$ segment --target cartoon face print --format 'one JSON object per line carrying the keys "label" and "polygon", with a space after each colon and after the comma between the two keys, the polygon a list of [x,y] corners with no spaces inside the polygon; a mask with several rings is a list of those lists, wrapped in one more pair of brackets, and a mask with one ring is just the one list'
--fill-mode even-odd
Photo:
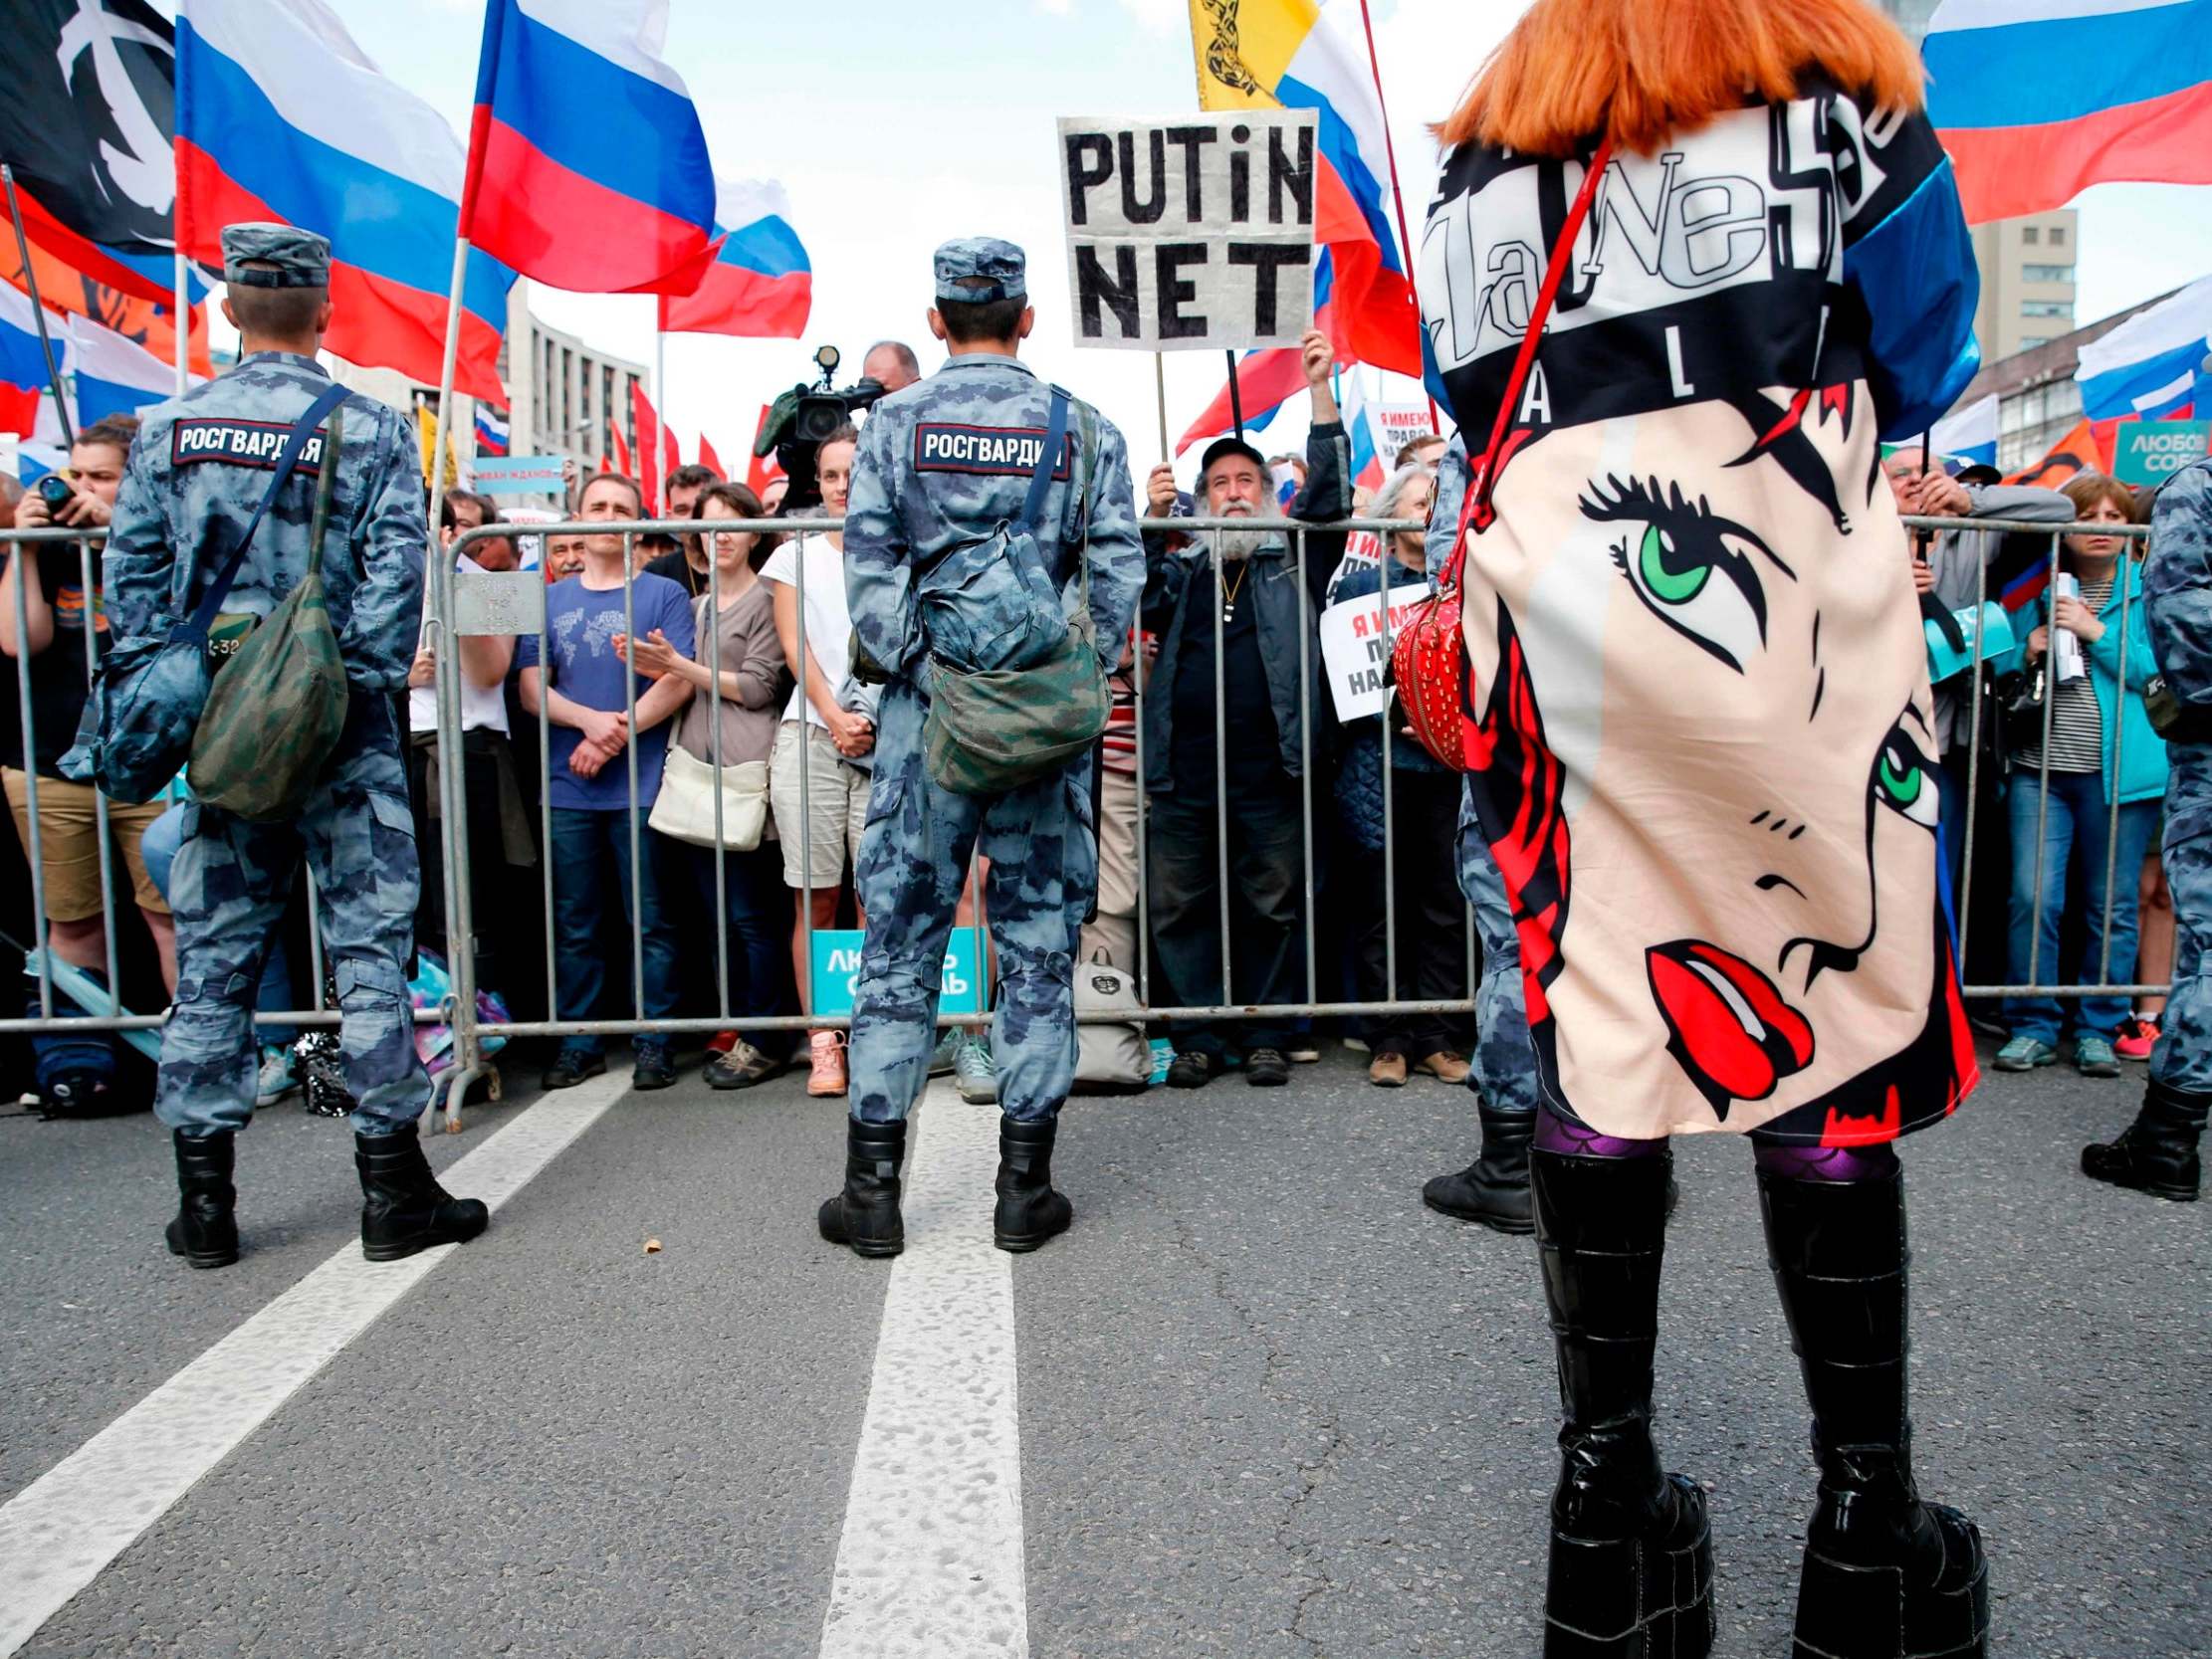
{"label": "cartoon face print", "polygon": [[[1575,1109],[1665,1097],[1678,1127],[1746,1127],[1815,1101],[1836,1101],[1921,1037],[1937,982],[1935,747],[1908,572],[1865,549],[1895,544],[1885,500],[1864,514],[1860,532],[1840,537],[1824,502],[1770,457],[1735,469],[1747,428],[1727,406],[1707,405],[1664,423],[1622,421],[1555,434],[1499,486],[1500,518],[1469,555],[1484,590],[1467,598],[1478,715],[1519,734],[1496,751],[1516,755],[1532,737],[1558,763],[1549,773],[1522,760],[1481,773],[1485,830],[1527,869],[1558,853],[1555,962],[1542,999],[1558,1030],[1538,1040],[1563,1099]],[[1805,428],[1839,478],[1861,473],[1872,434],[1831,420]],[[1563,827],[1541,845],[1515,845],[1515,829],[1559,815]]]}

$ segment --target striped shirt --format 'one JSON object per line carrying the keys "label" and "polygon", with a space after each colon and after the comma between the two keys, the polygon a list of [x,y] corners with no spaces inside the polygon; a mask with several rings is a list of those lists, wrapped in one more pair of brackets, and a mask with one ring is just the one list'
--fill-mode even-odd
{"label": "striped shirt", "polygon": [[[2081,677],[2057,684],[2051,716],[2050,767],[2051,772],[2092,773],[2102,769],[2101,717],[2091,674],[2086,672]],[[2101,581],[2082,581],[2081,600],[2092,613],[2100,613],[2111,595],[2112,579],[2107,577]],[[2025,766],[2040,767],[2043,753],[2042,727],[2039,720],[2032,727],[2031,739],[2018,750],[2018,757]]]}

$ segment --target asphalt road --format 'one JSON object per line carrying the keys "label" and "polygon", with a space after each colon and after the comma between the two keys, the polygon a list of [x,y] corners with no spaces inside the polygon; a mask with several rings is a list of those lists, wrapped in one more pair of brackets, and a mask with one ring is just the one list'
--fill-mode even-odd
{"label": "asphalt road", "polygon": [[[876,1355],[889,1299],[930,1292],[815,1239],[811,1211],[837,1180],[840,1104],[806,1101],[793,1077],[742,1096],[713,1095],[689,1072],[674,1091],[619,1098],[508,1198],[485,1238],[444,1254],[172,1503],[148,1502],[131,1539],[19,1648],[32,1655],[822,1655],[842,1542],[867,1530],[852,1494],[863,1420],[898,1423],[904,1378]],[[1020,1490],[1002,1559],[963,1561],[958,1528],[913,1536],[943,1575],[1013,1583],[1015,1614],[963,1645],[889,1629],[835,1651],[1026,1653],[1046,1657],[1534,1655],[1557,1404],[1531,1243],[1460,1226],[1420,1207],[1420,1180],[1470,1155],[1470,1101],[1438,1084],[1376,1092],[1338,1051],[1276,1092],[1225,1079],[1204,1092],[1074,1104],[1055,1170],[1078,1208],[1075,1231],[1036,1255],[1002,1261],[1018,1387],[975,1416],[1001,1410]],[[1973,1513],[1991,1547],[1997,1653],[2028,1659],[2165,1659],[2212,1654],[2212,1517],[2205,1508],[2212,1211],[2109,1192],[2075,1173],[2076,1147],[2125,1121],[2139,1087],[2051,1074],[1990,1080],[1957,1120],[1909,1142],[1917,1459],[1924,1490]],[[147,1117],[59,1125],[0,1113],[0,1535],[26,1488],[348,1246],[358,1205],[344,1129],[280,1106],[239,1146],[243,1263],[194,1274],[161,1252],[158,1228],[173,1204],[168,1146]],[[1798,1539],[1813,1489],[1802,1397],[1765,1265],[1746,1147],[1716,1137],[1681,1145],[1659,1373],[1663,1455],[1712,1487],[1722,1654],[1785,1653]],[[430,1146],[441,1165],[532,1120],[522,1089]],[[995,1451],[925,1431],[909,1440],[920,1477]],[[935,1095],[918,1117],[917,1157],[960,1106]],[[933,1211],[906,1260],[949,1247]]]}

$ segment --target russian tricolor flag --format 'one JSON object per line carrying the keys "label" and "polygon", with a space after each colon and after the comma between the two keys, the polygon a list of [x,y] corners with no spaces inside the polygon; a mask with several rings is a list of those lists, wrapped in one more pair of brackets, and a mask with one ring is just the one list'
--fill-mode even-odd
{"label": "russian tricolor flag", "polygon": [[[1956,458],[1967,464],[1995,466],[2000,430],[2000,397],[1993,392],[1973,403],[1956,409],[1934,424],[1928,435],[1928,446],[1935,455]],[[1909,451],[1914,447],[1907,443],[1900,447]]]}
{"label": "russian tricolor flag", "polygon": [[477,452],[480,456],[503,457],[509,453],[510,437],[510,423],[480,401],[476,406],[475,423]]}
{"label": "russian tricolor flag", "polygon": [[1373,403],[1364,394],[1360,374],[1356,368],[1343,376],[1342,412],[1350,444],[1350,467],[1353,487],[1378,491],[1387,480]]}
{"label": "russian tricolor flag", "polygon": [[1922,50],[1931,81],[1927,111],[1953,161],[1967,220],[1975,224],[2058,208],[2095,183],[2112,181],[2212,184],[2212,0],[1944,0],[1931,19]]}
{"label": "russian tricolor flag", "polygon": [[[111,415],[135,415],[142,407],[168,399],[174,391],[174,367],[130,339],[84,317],[72,315],[67,322],[69,345],[68,365],[74,379],[79,430]],[[195,374],[188,379],[197,384],[203,379]]]}
{"label": "russian tricolor flag", "polygon": [[[439,382],[464,154],[450,128],[431,106],[381,75],[321,0],[194,0],[177,25],[177,235],[189,257],[220,264],[220,227],[241,220],[279,221],[316,231],[332,240],[333,322],[326,344],[334,354],[361,365],[391,367],[424,384]],[[513,273],[479,251],[466,264],[456,385],[469,395],[504,399],[497,363]]]}
{"label": "russian tricolor flag", "polygon": [[[2188,415],[2194,406],[2197,379],[2212,340],[2212,277],[2188,285],[2165,301],[2142,311],[2079,350],[2077,376],[2086,415],[2092,422],[2131,418],[2157,419]],[[2199,419],[2212,411],[2196,410]]]}
{"label": "russian tricolor flag", "polygon": [[[39,399],[49,384],[49,375],[33,307],[27,296],[9,285],[0,284],[0,430],[28,439],[36,433]],[[61,337],[64,329],[63,319],[49,315],[48,332]]]}
{"label": "russian tricolor flag", "polygon": [[685,297],[661,297],[658,326],[664,331],[797,338],[803,333],[811,303],[810,261],[792,226],[788,200],[781,185],[774,181],[719,181],[714,233],[722,247],[695,292]]}
{"label": "russian tricolor flag", "polygon": [[688,294],[698,286],[710,256],[717,193],[703,130],[683,81],[663,60],[667,0],[490,0],[487,9],[460,220],[463,237],[530,278],[569,291]]}
{"label": "russian tricolor flag", "polygon": [[[171,257],[135,253],[92,241],[76,233],[43,208],[29,192],[18,186],[18,198],[28,240],[94,282],[163,308],[174,308],[174,266]],[[187,304],[197,306],[208,294],[208,286],[195,267],[186,266]]]}

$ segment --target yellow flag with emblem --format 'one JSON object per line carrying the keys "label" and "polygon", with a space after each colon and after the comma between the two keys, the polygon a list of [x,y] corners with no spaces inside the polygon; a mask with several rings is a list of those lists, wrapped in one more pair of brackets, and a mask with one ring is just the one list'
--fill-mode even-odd
{"label": "yellow flag with emblem", "polygon": [[1275,108],[1285,106],[1276,87],[1301,46],[1318,25],[1319,8],[1312,0],[1189,0],[1201,109]]}
{"label": "yellow flag with emblem", "polygon": [[425,481],[435,493],[458,488],[459,474],[453,435],[450,429],[445,436],[442,480],[432,479],[432,455],[435,442],[436,413],[426,400],[418,398],[416,404],[420,463]]}

